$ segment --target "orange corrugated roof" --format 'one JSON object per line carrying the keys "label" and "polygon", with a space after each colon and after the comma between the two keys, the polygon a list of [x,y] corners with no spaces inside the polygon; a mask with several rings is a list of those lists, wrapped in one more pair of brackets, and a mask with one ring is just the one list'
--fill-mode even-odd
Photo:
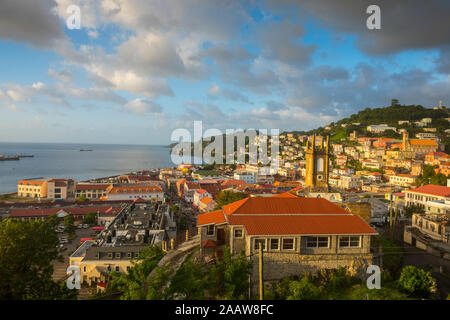
{"label": "orange corrugated roof", "polygon": [[338,206],[323,198],[311,198],[299,197],[293,198],[267,197],[249,197],[233,203],[223,206],[224,211],[227,215],[236,214],[348,214],[348,211]]}
{"label": "orange corrugated roof", "polygon": [[438,146],[437,142],[435,140],[417,139],[410,139],[409,141],[411,145],[420,146],[418,145],[434,146]]}
{"label": "orange corrugated roof", "polygon": [[223,210],[215,210],[217,211],[213,211],[206,213],[198,215],[197,220],[197,224],[200,225],[206,225],[214,223],[216,224],[225,223],[226,219],[222,211]]}
{"label": "orange corrugated roof", "polygon": [[359,217],[323,198],[285,197],[251,197],[223,206],[222,210],[217,210],[198,216],[198,225],[218,224],[227,222],[227,217],[229,225],[243,225],[249,235],[276,235],[287,234],[292,235],[325,234],[376,234],[376,232],[365,222]]}
{"label": "orange corrugated roof", "polygon": [[254,217],[248,216],[233,215],[229,217],[229,221],[230,225],[241,225],[245,226],[247,234],[252,235],[304,235],[327,234],[378,234],[371,227],[358,216],[348,214],[346,215],[306,215],[284,216],[271,215]]}

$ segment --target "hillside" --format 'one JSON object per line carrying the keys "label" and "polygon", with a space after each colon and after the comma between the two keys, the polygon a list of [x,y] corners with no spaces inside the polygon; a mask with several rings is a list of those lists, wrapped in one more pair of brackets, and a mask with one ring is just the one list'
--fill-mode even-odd
{"label": "hillside", "polygon": [[[423,131],[423,128],[415,126],[412,122],[419,121],[424,118],[432,118],[432,123],[428,127],[436,128],[436,134],[445,139],[445,130],[450,128],[449,123],[445,118],[449,117],[449,109],[445,108],[441,109],[436,109],[425,108],[419,105],[394,105],[392,106],[371,109],[367,108],[346,118],[331,123],[327,126],[318,128],[310,131],[294,131],[293,134],[305,134],[309,135],[313,134],[326,135],[330,135],[333,142],[338,142],[347,137],[356,129],[357,135],[372,136],[377,136],[377,135],[367,131],[366,126],[371,125],[386,124],[393,127],[407,129],[412,138],[417,133]],[[380,135],[382,136],[396,138],[401,138],[400,134],[393,131],[387,131]],[[410,121],[410,124],[397,124],[402,120]],[[326,131],[325,127],[331,127]]]}

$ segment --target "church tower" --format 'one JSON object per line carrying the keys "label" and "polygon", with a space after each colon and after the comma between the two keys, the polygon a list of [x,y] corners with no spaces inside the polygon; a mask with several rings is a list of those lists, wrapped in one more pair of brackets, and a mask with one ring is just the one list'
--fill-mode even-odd
{"label": "church tower", "polygon": [[328,192],[329,190],[328,182],[329,170],[329,136],[326,137],[326,141],[324,141],[323,136],[320,136],[320,141],[318,145],[316,145],[316,136],[314,135],[312,139],[312,143],[310,143],[308,138],[306,149],[306,166],[305,189],[311,192]]}

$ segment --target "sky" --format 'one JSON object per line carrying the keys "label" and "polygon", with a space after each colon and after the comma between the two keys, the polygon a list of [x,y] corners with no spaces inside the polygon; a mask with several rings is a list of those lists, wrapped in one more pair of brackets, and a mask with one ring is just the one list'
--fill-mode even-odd
{"label": "sky", "polygon": [[[401,104],[420,104],[426,107],[437,106],[441,99],[446,106],[450,100],[450,1],[328,0],[274,1],[190,0],[1,0],[0,5],[0,142],[36,142],[138,144],[150,145],[171,143],[171,132],[178,128],[192,129],[194,121],[203,121],[203,129],[249,129],[309,130],[343,118],[363,109],[388,106],[393,98],[399,99]],[[381,29],[369,30],[366,25],[368,5],[379,5],[381,14]],[[66,22],[73,12],[66,11],[71,4],[80,7],[80,29],[69,29]]]}

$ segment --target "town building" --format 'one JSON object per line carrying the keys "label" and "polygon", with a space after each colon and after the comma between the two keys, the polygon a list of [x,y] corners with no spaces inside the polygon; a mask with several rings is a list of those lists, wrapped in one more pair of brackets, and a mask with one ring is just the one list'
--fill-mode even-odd
{"label": "town building", "polygon": [[[198,215],[198,224],[202,247],[202,253],[206,255],[213,254],[224,245],[229,246],[232,254],[239,254],[243,252],[253,260],[257,259],[258,250],[261,245],[264,253],[264,281],[278,280],[287,276],[299,275],[306,271],[315,273],[323,269],[343,267],[364,267],[360,270],[365,272],[364,266],[372,264],[373,256],[370,249],[370,237],[377,234],[364,220],[357,216],[323,198],[309,198],[282,195],[275,197],[251,197],[226,205],[222,209]],[[257,278],[258,263],[253,263],[252,284]]]}
{"label": "town building", "polygon": [[389,177],[389,182],[391,185],[405,187],[410,187],[414,184],[417,177],[410,174],[394,174]]}
{"label": "town building", "polygon": [[248,184],[252,184],[256,183],[256,174],[252,173],[248,173],[242,172],[244,173],[234,173],[234,177],[233,175],[234,180],[241,180],[247,183]]}
{"label": "town building", "polygon": [[106,196],[107,190],[111,185],[112,184],[94,183],[77,183],[75,187],[75,193],[76,198],[85,198],[91,200],[99,199],[104,196]]}
{"label": "town building", "polygon": [[414,189],[405,190],[405,199],[406,205],[419,205],[425,208],[428,202],[433,200],[448,201],[450,200],[450,187],[444,186],[433,185],[429,184],[429,185],[422,186]]}
{"label": "town building", "polygon": [[17,185],[17,193],[19,197],[34,198],[47,198],[48,182],[52,178],[46,178],[40,177],[42,178],[24,179],[20,180]]}
{"label": "town building", "polygon": [[139,198],[146,200],[151,200],[164,201],[165,197],[164,191],[160,187],[145,185],[147,184],[128,184],[124,185],[118,184],[111,184],[106,190],[106,196],[101,197],[100,200],[133,200]]}
{"label": "town building", "polygon": [[426,154],[431,152],[435,152],[437,151],[439,147],[438,143],[434,140],[420,139],[409,139],[408,136],[409,136],[407,132],[404,132],[403,135],[402,150],[407,151],[412,151],[419,155]]}
{"label": "town building", "polygon": [[397,129],[395,127],[391,127],[386,125],[370,125],[366,128],[368,132],[377,133],[381,133],[387,130],[392,130],[396,132]]}
{"label": "town building", "polygon": [[71,179],[50,179],[47,184],[47,198],[54,200],[75,200],[75,181]]}
{"label": "town building", "polygon": [[136,199],[133,203],[122,209],[115,217],[100,233],[95,240],[89,240],[82,243],[70,257],[70,265],[77,265],[80,269],[81,282],[90,285],[107,282],[111,271],[123,273],[127,273],[133,262],[146,247],[150,245],[158,245],[162,246],[163,242],[168,244],[168,246],[173,245],[176,237],[176,224],[173,213],[169,206],[162,204],[149,204],[141,199]]}
{"label": "town building", "polygon": [[77,221],[81,219],[88,213],[94,212],[98,214],[104,214],[109,217],[114,216],[120,211],[120,207],[114,206],[85,206],[81,207],[43,208],[12,209],[9,216],[11,218],[15,218],[23,220],[43,220],[54,214],[59,218],[63,218],[71,213]]}

